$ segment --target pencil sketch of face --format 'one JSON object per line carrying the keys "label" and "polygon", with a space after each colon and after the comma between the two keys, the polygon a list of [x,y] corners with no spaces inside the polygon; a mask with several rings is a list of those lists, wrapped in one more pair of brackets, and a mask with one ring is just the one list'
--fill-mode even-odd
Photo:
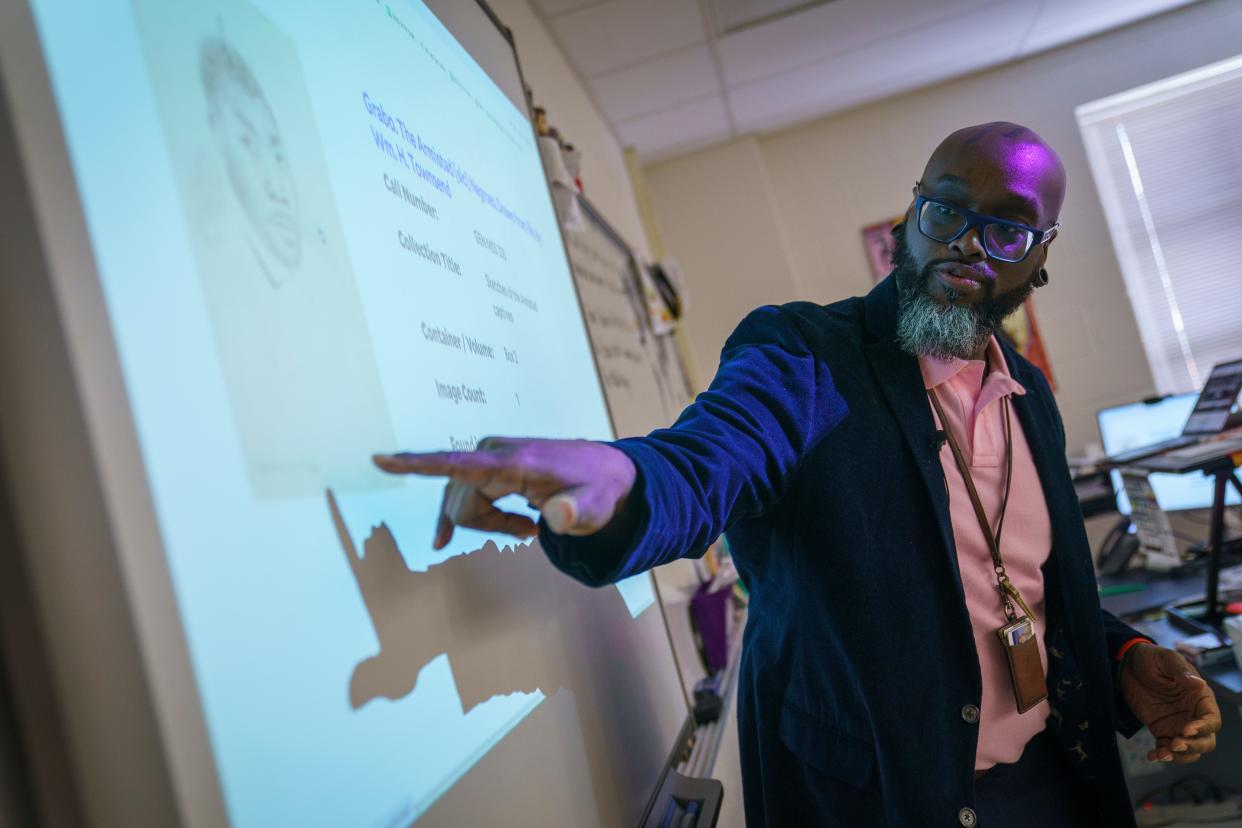
{"label": "pencil sketch of face", "polygon": [[[263,253],[274,258],[287,269],[295,268],[301,259],[301,236],[296,189],[280,131],[270,106],[252,71],[238,52],[221,38],[211,37],[204,41],[200,50],[200,71],[208,106],[208,119],[226,167],[229,181]],[[282,280],[269,271],[267,275],[278,285]]]}

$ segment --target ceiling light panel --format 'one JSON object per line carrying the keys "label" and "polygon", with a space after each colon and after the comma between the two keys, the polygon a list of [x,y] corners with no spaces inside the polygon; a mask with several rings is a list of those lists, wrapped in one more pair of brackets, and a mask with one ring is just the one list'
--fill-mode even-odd
{"label": "ceiling light panel", "polygon": [[550,16],[554,16],[576,10],[586,6],[595,4],[598,0],[534,0],[538,8],[544,15]]}
{"label": "ceiling light panel", "polygon": [[831,0],[709,0],[716,36],[722,36],[758,26],[770,21],[818,6],[825,4]]}

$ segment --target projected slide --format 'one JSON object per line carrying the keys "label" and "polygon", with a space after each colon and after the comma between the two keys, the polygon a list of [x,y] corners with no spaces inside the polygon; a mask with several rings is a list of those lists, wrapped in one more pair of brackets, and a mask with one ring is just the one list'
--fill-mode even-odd
{"label": "projected slide", "polygon": [[95,253],[229,817],[235,825],[407,825],[428,809],[541,703],[610,693],[594,684],[608,655],[559,619],[587,609],[621,626],[652,618],[653,589],[647,575],[605,591],[586,590],[554,572],[538,548],[464,530],[442,553],[430,550],[442,483],[382,477],[369,464],[373,451],[469,448],[491,433],[608,439],[610,426],[531,130],[522,113],[422,3],[103,0],[69,15],[47,0],[34,4]]}

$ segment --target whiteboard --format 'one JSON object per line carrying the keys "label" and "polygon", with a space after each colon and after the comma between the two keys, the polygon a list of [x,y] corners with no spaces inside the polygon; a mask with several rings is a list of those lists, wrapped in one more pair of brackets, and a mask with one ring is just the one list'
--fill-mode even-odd
{"label": "whiteboard", "polygon": [[584,196],[578,195],[577,200],[584,220],[565,226],[566,243],[586,322],[616,432],[620,437],[640,435],[671,424],[690,401],[688,385],[673,336],[653,334],[637,268],[641,266],[635,254]]}

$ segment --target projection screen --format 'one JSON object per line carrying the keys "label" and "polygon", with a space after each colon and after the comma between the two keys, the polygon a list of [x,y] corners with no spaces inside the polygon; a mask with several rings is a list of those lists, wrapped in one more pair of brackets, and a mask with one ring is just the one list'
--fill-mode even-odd
{"label": "projection screen", "polygon": [[[613,434],[537,148],[513,46],[488,8],[469,0],[301,3],[290,0],[101,0],[73,3],[32,0],[0,11],[6,148],[23,188],[4,215],[32,232],[4,242],[4,266],[22,274],[2,288],[6,385],[22,395],[3,427],[4,469],[64,730],[64,752],[78,777],[77,809],[125,820],[168,817],[193,826],[478,824],[492,820],[535,824],[634,825],[686,719],[686,704],[650,575],[591,591],[554,572],[537,546],[461,530],[447,550],[430,549],[442,482],[386,478],[371,467],[372,452],[472,447],[490,433],[608,440]],[[129,767],[114,767],[118,743],[129,747]]]}

